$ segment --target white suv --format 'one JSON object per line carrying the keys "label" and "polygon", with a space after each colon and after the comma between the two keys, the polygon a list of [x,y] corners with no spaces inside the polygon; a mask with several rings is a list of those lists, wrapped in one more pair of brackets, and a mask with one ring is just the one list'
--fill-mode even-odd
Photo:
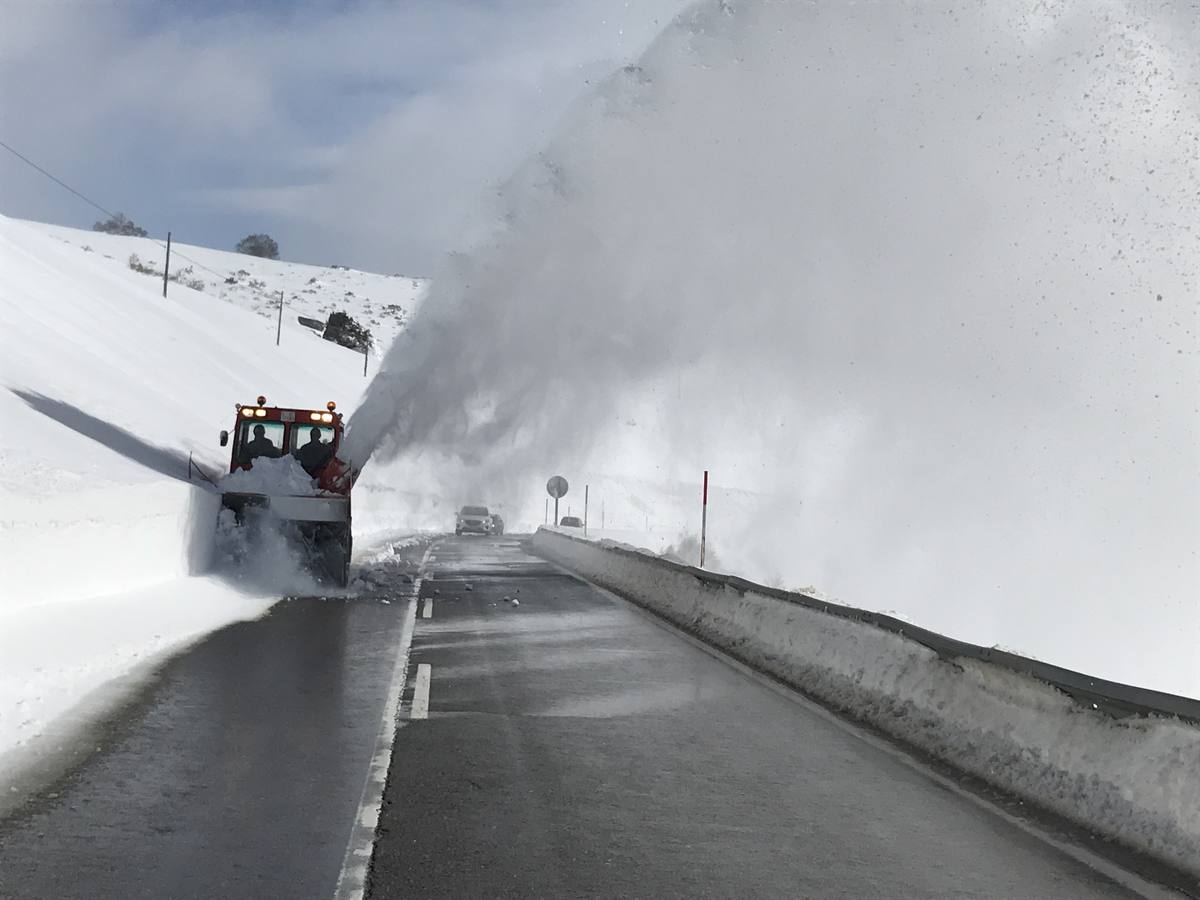
{"label": "white suv", "polygon": [[480,506],[464,506],[457,515],[455,530],[456,535],[461,535],[465,533],[491,534],[492,530],[492,520],[487,508]]}

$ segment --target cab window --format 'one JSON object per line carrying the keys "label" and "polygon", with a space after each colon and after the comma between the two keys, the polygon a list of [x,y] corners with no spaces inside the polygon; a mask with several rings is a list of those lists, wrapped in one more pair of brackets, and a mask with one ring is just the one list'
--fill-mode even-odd
{"label": "cab window", "polygon": [[296,423],[291,429],[289,451],[309,474],[315,476],[333,457],[335,432],[333,428],[311,424]]}
{"label": "cab window", "polygon": [[334,437],[334,428],[328,427],[298,423],[293,425],[291,430],[289,451],[294,454],[305,446],[315,441],[323,445],[331,445]]}
{"label": "cab window", "polygon": [[241,464],[251,463],[255,459],[261,457],[273,458],[282,455],[284,439],[284,427],[281,423],[245,421],[241,425],[238,456]]}

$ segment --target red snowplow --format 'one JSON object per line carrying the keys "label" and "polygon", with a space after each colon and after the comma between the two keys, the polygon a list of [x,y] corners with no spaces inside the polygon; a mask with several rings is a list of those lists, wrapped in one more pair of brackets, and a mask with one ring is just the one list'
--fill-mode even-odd
{"label": "red snowplow", "polygon": [[220,446],[232,444],[229,475],[222,487],[222,506],[232,511],[237,526],[268,523],[302,546],[314,572],[344,587],[348,582],[352,545],[351,522],[351,489],[358,473],[338,456],[344,433],[343,418],[332,401],[323,409],[305,409],[268,406],[264,396],[259,396],[254,404],[236,404],[237,417],[233,430],[220,432]]}

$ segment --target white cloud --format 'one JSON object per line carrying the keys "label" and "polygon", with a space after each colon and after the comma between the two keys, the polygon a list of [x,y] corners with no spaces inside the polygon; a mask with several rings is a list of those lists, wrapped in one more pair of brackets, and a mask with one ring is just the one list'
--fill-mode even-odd
{"label": "white cloud", "polygon": [[[280,236],[286,256],[318,260],[333,256],[358,265],[426,271],[457,238],[461,223],[479,196],[548,138],[560,113],[592,81],[636,54],[686,0],[446,2],[323,4],[210,11],[164,4],[31,3],[0,0],[6,30],[0,37],[0,135],[110,208],[125,209],[152,229],[173,226],[194,241],[230,244],[247,223]],[[94,214],[12,159],[0,160],[0,209],[9,214],[86,223]]]}

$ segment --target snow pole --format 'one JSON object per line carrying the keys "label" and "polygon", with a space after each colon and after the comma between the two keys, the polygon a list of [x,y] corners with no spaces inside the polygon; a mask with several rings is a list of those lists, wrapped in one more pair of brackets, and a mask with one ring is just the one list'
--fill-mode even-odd
{"label": "snow pole", "polygon": [[702,504],[702,523],[700,543],[700,554],[699,565],[702,569],[705,564],[706,538],[708,491],[709,474],[708,470],[704,470],[703,477]]}
{"label": "snow pole", "polygon": [[281,337],[282,318],[284,303],[284,291],[280,290],[280,294],[279,309],[277,329],[277,346],[279,346]]}
{"label": "snow pole", "polygon": [[164,266],[163,281],[163,294],[164,300],[167,296],[168,280],[170,259],[171,239],[171,232],[169,231],[167,236],[166,255]]}

